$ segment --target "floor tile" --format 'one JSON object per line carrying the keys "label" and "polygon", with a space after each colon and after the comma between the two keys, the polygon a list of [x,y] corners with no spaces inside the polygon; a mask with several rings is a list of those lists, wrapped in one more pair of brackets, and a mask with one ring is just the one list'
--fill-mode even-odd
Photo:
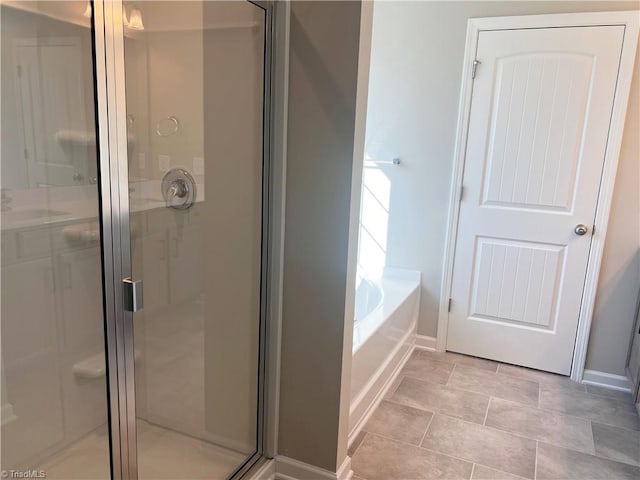
{"label": "floor tile", "polygon": [[539,408],[546,410],[551,410],[592,420],[597,422],[640,431],[640,420],[633,405],[610,398],[593,395],[585,392],[574,391],[541,384],[540,389],[540,397]]}
{"label": "floor tile", "polygon": [[505,364],[500,364],[498,367],[498,372],[505,375],[509,375],[537,382],[541,384],[553,385],[572,390],[585,391],[585,386],[580,383],[572,381],[569,377],[561,375],[513,365]]}
{"label": "floor tile", "polygon": [[499,374],[465,366],[457,365],[446,385],[451,387],[506,399],[533,406],[537,406],[539,388],[538,383],[525,379],[512,376]]}
{"label": "floor tile", "polygon": [[352,459],[352,468],[356,476],[360,476],[369,480],[392,480],[409,479],[413,480],[430,479],[470,479],[472,464],[464,461],[414,446],[401,443],[372,434],[367,434],[362,444]]}
{"label": "floor tile", "polygon": [[351,444],[348,448],[348,454],[351,458],[353,456],[361,444],[366,434],[365,430],[361,430],[356,436]]}
{"label": "floor tile", "polygon": [[595,445],[595,451],[596,455],[622,462],[635,465],[640,466],[640,432],[601,424],[593,422],[592,426]]}
{"label": "floor tile", "polygon": [[587,392],[596,395],[603,396],[616,399],[628,403],[633,403],[633,401],[631,393],[617,390],[610,389],[593,385],[586,385]]}
{"label": "floor tile", "polygon": [[445,384],[447,381],[453,369],[453,363],[443,362],[434,359],[428,355],[424,355],[422,351],[415,350],[407,362],[402,370],[403,375],[435,383]]}
{"label": "floor tile", "polygon": [[526,406],[513,402],[492,397],[490,403],[485,425],[526,437],[565,447],[590,453],[595,453],[593,443],[591,428],[591,422],[585,419],[563,415]]}
{"label": "floor tile", "polygon": [[387,401],[382,401],[367,423],[364,428],[365,431],[400,441],[416,445],[419,445],[433,415],[433,413],[411,407]]}
{"label": "floor tile", "polygon": [[447,363],[470,366],[481,369],[495,372],[498,367],[498,362],[486,359],[450,352],[439,352],[423,350],[421,354],[431,359]]}
{"label": "floor tile", "polygon": [[[582,480],[640,478],[640,419],[628,394],[574,382],[567,377],[451,353],[414,352],[385,398],[366,426],[367,433],[350,447],[356,480],[444,478],[470,478],[478,480],[558,479],[578,478]],[[415,446],[425,427],[427,432],[419,446]],[[362,441],[359,448],[354,450],[358,441]]]}
{"label": "floor tile", "polygon": [[490,467],[527,478],[533,479],[535,470],[536,444],[535,440],[523,438],[504,432],[460,420],[444,415],[436,414],[421,445],[425,448]]}
{"label": "floor tile", "polygon": [[640,468],[622,463],[554,446],[539,441],[538,446],[537,475],[536,479],[541,480],[583,480],[587,479],[600,480],[624,479],[637,480],[640,476]]}
{"label": "floor tile", "polygon": [[390,400],[396,403],[433,412],[439,412],[477,423],[483,423],[489,400],[488,396],[460,390],[437,384],[416,380],[405,376]]}
{"label": "floor tile", "polygon": [[504,472],[493,469],[479,464],[475,464],[473,470],[471,480],[520,480],[524,477],[521,477]]}

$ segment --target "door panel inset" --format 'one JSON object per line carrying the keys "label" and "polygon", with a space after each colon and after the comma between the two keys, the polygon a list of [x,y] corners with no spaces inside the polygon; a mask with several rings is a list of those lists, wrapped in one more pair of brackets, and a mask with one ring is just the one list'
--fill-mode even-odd
{"label": "door panel inset", "polygon": [[562,277],[564,262],[564,247],[558,246],[480,237],[477,241],[474,281],[471,288],[472,300],[469,312],[470,318],[483,319],[507,323],[511,322],[552,329],[556,319],[556,294],[558,283]]}
{"label": "door panel inset", "polygon": [[495,94],[492,110],[487,170],[485,176],[484,204],[516,208],[525,207],[566,212],[572,208],[576,177],[586,118],[585,113],[590,92],[593,56],[565,53],[535,53],[500,58],[496,62],[497,72],[494,85]]}

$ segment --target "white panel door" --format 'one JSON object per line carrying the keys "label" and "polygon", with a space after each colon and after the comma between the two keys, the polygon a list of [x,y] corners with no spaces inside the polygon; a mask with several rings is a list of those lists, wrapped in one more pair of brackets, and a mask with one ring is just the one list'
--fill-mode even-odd
{"label": "white panel door", "polygon": [[[463,182],[464,192],[460,207],[452,286],[452,301],[446,349],[567,375],[570,370],[611,114],[625,26],[581,27],[486,31],[479,32],[476,59],[480,61],[473,87]],[[574,230],[579,223],[589,227],[585,235],[577,235]]]}

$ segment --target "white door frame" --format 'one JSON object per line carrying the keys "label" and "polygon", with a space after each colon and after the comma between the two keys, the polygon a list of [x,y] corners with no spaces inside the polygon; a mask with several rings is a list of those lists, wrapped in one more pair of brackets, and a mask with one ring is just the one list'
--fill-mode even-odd
{"label": "white door frame", "polygon": [[580,309],[576,339],[571,370],[571,380],[582,381],[600,268],[620,151],[637,44],[640,11],[622,11],[500,17],[472,18],[468,20],[454,158],[454,167],[450,195],[447,230],[439,311],[436,350],[445,351],[449,316],[449,299],[451,295],[452,279],[460,204],[460,194],[462,186],[473,84],[472,71],[480,31],[537,28],[621,25],[625,27],[620,63],[602,175],[587,269],[582,303]]}

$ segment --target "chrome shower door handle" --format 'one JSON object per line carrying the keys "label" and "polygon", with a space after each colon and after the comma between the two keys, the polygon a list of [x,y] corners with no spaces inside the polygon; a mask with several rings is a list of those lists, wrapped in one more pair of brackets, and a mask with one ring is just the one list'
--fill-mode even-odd
{"label": "chrome shower door handle", "polygon": [[143,307],[143,280],[137,280],[135,281],[130,278],[126,278],[122,280],[123,286],[123,297],[125,310],[132,312],[140,311]]}

